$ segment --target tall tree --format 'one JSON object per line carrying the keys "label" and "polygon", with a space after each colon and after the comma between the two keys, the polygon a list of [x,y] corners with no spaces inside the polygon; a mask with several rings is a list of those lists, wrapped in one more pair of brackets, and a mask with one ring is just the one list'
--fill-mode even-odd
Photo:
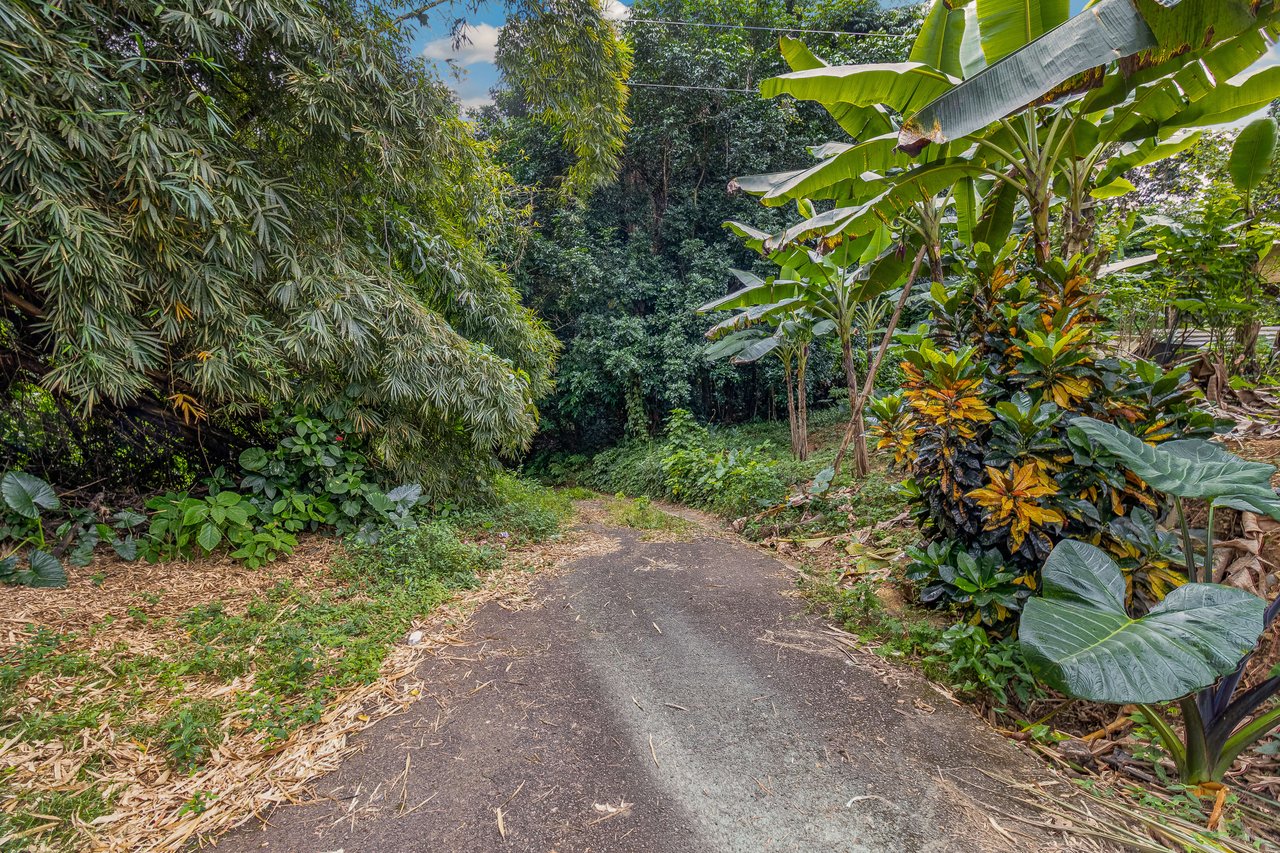
{"label": "tall tree", "polygon": [[410,53],[405,13],[356,0],[180,0],[160,5],[144,0],[15,0],[0,7],[0,294],[6,307],[3,364],[10,387],[35,385],[88,411],[112,407],[185,422],[193,430],[285,400],[342,411],[368,437],[382,464],[440,487],[501,452],[525,447],[537,426],[535,400],[549,389],[556,339],[520,300],[490,248],[519,234],[520,221],[508,202],[512,181],[460,116],[450,90]]}
{"label": "tall tree", "polygon": [[[519,91],[500,92],[483,122],[521,183],[532,185],[536,230],[528,243],[513,247],[517,285],[565,343],[556,392],[543,408],[546,438],[565,447],[600,446],[621,438],[628,423],[640,430],[657,426],[668,409],[684,405],[705,418],[739,419],[783,409],[785,384],[779,364],[769,359],[737,371],[724,361],[707,363],[702,323],[692,310],[732,287],[731,266],[751,266],[754,257],[721,227],[724,220],[743,218],[755,205],[741,193],[724,191],[733,175],[772,171],[803,156],[805,147],[831,135],[835,128],[818,107],[762,101],[756,91],[761,80],[785,68],[777,53],[778,37],[797,28],[864,32],[889,30],[880,37],[816,35],[823,47],[843,59],[873,61],[902,59],[909,41],[901,35],[918,20],[914,11],[881,12],[876,3],[815,4],[639,0],[625,29],[634,59],[629,107],[632,124],[616,181],[599,189],[585,208],[565,207],[558,189],[571,163],[560,145],[551,143]],[[831,353],[816,346],[809,374],[818,389],[844,383]]]}

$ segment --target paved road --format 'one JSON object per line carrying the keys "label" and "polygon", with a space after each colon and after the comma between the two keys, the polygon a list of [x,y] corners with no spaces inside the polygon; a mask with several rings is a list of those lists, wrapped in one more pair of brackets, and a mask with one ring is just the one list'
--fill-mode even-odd
{"label": "paved road", "polygon": [[[976,766],[1024,777],[1036,773],[1034,762],[920,681],[871,657],[849,657],[793,595],[787,568],[754,549],[706,534],[688,542],[646,542],[633,531],[595,527],[618,543],[610,553],[586,557],[541,582],[542,606],[512,613],[492,605],[475,615],[472,642],[422,665],[431,696],[363,734],[363,749],[318,785],[319,803],[278,809],[220,840],[218,851],[526,851],[570,853],[709,851],[728,853],[1044,850],[1049,845],[1025,837],[1013,846],[992,828],[968,781],[991,785]],[[1018,824],[993,814],[1010,831]]]}

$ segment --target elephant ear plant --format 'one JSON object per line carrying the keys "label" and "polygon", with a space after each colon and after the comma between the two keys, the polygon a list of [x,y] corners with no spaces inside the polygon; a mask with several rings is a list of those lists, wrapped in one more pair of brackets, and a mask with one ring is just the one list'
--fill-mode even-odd
{"label": "elephant ear plant", "polygon": [[[1260,636],[1280,612],[1280,599],[1270,605],[1249,592],[1213,583],[1213,510],[1223,506],[1280,517],[1280,499],[1270,485],[1274,467],[1244,460],[1207,441],[1177,440],[1154,447],[1112,425],[1080,417],[1071,426],[1116,456],[1135,474],[1171,498],[1183,537],[1189,583],[1179,587],[1141,618],[1133,619],[1124,609],[1124,579],[1118,566],[1099,548],[1069,539],[1058,544],[1043,567],[1042,597],[1026,603],[1019,625],[1020,641],[1036,674],[1050,686],[1079,699],[1142,706],[1187,785],[1221,781],[1241,751],[1280,725],[1280,706],[1258,711],[1280,691],[1280,676],[1273,675],[1236,695],[1246,665]],[[1183,500],[1204,499],[1210,507],[1202,563],[1199,567]],[[1151,705],[1178,700],[1185,729],[1183,739]]]}
{"label": "elephant ear plant", "polygon": [[[20,471],[8,471],[0,479],[0,583],[42,587],[64,587],[68,582],[61,561],[48,550],[41,511],[60,509],[60,502],[52,487],[42,479]],[[27,549],[25,565],[20,561],[21,551]]]}

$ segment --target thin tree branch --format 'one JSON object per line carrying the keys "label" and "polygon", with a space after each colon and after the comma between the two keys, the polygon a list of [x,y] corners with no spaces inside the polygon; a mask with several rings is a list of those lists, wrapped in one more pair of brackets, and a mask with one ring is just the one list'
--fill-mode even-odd
{"label": "thin tree branch", "polygon": [[863,387],[856,400],[850,399],[851,416],[835,460],[833,477],[839,474],[841,464],[854,435],[856,426],[860,421],[865,404],[873,389],[877,372],[894,334],[903,309],[924,258],[927,246],[922,245],[916,256],[912,269],[906,281],[877,353],[866,374]]}
{"label": "thin tree branch", "polygon": [[450,1],[451,0],[433,0],[433,2],[423,4],[412,10],[404,13],[396,17],[393,21],[393,25],[397,26],[412,18],[417,18],[429,11]]}

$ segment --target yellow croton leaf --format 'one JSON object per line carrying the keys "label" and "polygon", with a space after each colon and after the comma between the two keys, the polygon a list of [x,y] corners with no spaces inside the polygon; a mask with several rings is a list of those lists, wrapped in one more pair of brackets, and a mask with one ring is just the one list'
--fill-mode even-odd
{"label": "yellow croton leaf", "polygon": [[1017,549],[1032,528],[1066,521],[1058,510],[1040,506],[1037,499],[1057,495],[1060,489],[1039,464],[1034,462],[1014,464],[1009,474],[991,466],[986,467],[990,485],[970,491],[967,495],[990,512],[985,524],[987,530],[996,530],[1009,527],[1010,548]]}
{"label": "yellow croton leaf", "polygon": [[1050,390],[1051,397],[1058,406],[1063,409],[1070,409],[1078,402],[1089,396],[1092,386],[1090,380],[1074,377],[1060,376],[1055,378]]}

